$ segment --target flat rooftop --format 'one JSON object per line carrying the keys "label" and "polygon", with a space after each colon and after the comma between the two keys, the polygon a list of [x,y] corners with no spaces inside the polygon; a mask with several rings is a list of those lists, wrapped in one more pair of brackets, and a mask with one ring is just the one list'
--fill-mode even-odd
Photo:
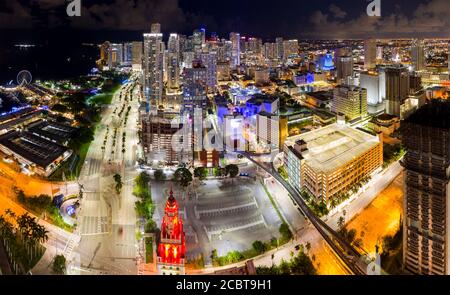
{"label": "flat rooftop", "polygon": [[66,152],[68,149],[63,146],[47,140],[26,131],[21,132],[17,131],[12,131],[0,136],[0,144],[29,161],[41,167],[45,168]]}
{"label": "flat rooftop", "polygon": [[42,137],[44,137],[59,143],[63,143],[70,139],[75,134],[76,128],[72,127],[71,126],[50,121],[41,120],[31,124],[27,126],[28,131]]}
{"label": "flat rooftop", "polygon": [[325,127],[308,132],[294,137],[290,137],[286,140],[286,144],[290,146],[294,145],[297,140],[305,140],[308,151],[303,152],[302,155],[308,165],[317,172],[329,173],[339,168],[379,144],[379,138],[345,125],[335,123]]}

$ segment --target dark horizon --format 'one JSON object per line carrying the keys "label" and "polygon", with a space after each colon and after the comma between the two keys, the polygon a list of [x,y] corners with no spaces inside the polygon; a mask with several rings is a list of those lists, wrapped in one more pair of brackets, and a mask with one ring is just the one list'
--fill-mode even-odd
{"label": "dark horizon", "polygon": [[216,31],[219,36],[228,38],[228,32],[239,31],[242,35],[259,37],[264,40],[279,37],[315,40],[363,39],[369,37],[384,39],[399,38],[450,38],[450,13],[445,6],[449,3],[445,0],[381,0],[381,17],[371,17],[366,14],[366,7],[370,1],[364,0],[335,1],[329,0],[316,1],[304,0],[280,0],[275,2],[270,0],[246,1],[231,0],[226,2],[199,0],[99,0],[81,0],[82,6],[81,16],[69,17],[66,13],[66,3],[61,0],[47,0],[43,1],[23,0],[0,4],[0,42],[5,43],[30,41],[43,43],[56,41],[69,42],[98,42],[102,40],[121,41],[136,40],[142,33],[150,31],[151,22],[159,22],[162,26],[162,31],[166,34],[173,32],[189,35],[194,29],[204,27],[207,31],[207,36]]}

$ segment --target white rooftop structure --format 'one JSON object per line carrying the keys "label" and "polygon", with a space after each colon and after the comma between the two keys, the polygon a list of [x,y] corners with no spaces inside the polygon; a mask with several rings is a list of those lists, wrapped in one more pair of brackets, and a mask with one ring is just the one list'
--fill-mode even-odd
{"label": "white rooftop structure", "polygon": [[289,137],[286,141],[286,145],[293,146],[297,141],[302,140],[305,142],[308,150],[303,152],[302,155],[305,160],[307,165],[317,172],[329,173],[341,167],[347,163],[357,158],[366,152],[379,144],[379,137],[371,135],[365,132],[352,128],[348,126],[335,123],[322,128],[318,129],[293,137]]}

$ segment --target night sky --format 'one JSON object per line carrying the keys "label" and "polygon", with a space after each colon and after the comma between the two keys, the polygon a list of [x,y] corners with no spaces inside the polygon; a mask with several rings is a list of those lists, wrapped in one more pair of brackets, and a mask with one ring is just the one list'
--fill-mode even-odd
{"label": "night sky", "polygon": [[88,42],[108,39],[112,41],[123,41],[139,39],[142,33],[148,31],[152,22],[160,22],[165,33],[176,32],[190,34],[194,28],[205,27],[208,34],[213,31],[222,36],[228,36],[229,31],[238,31],[244,35],[260,37],[266,39],[282,36],[288,38],[313,39],[331,39],[375,37],[380,38],[419,37],[450,37],[450,0],[381,0],[382,17],[370,17],[365,13],[369,0],[238,0],[219,1],[215,0],[104,0],[100,1],[82,0],[82,17],[67,17],[66,12],[66,0],[0,0],[0,41],[14,40],[15,41],[30,40],[43,42],[48,39],[75,40]]}

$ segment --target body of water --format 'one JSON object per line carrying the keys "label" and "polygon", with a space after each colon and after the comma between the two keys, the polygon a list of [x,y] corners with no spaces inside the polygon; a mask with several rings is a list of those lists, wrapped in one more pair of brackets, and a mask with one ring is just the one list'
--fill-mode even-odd
{"label": "body of water", "polygon": [[21,47],[12,45],[0,48],[0,85],[4,85],[11,82],[16,83],[16,78],[18,73],[23,70],[29,71],[32,75],[34,80],[59,79],[69,78],[81,75],[88,74],[92,68],[96,66],[95,62],[99,55],[98,48],[94,46],[58,44],[56,45],[36,45],[32,47]]}

